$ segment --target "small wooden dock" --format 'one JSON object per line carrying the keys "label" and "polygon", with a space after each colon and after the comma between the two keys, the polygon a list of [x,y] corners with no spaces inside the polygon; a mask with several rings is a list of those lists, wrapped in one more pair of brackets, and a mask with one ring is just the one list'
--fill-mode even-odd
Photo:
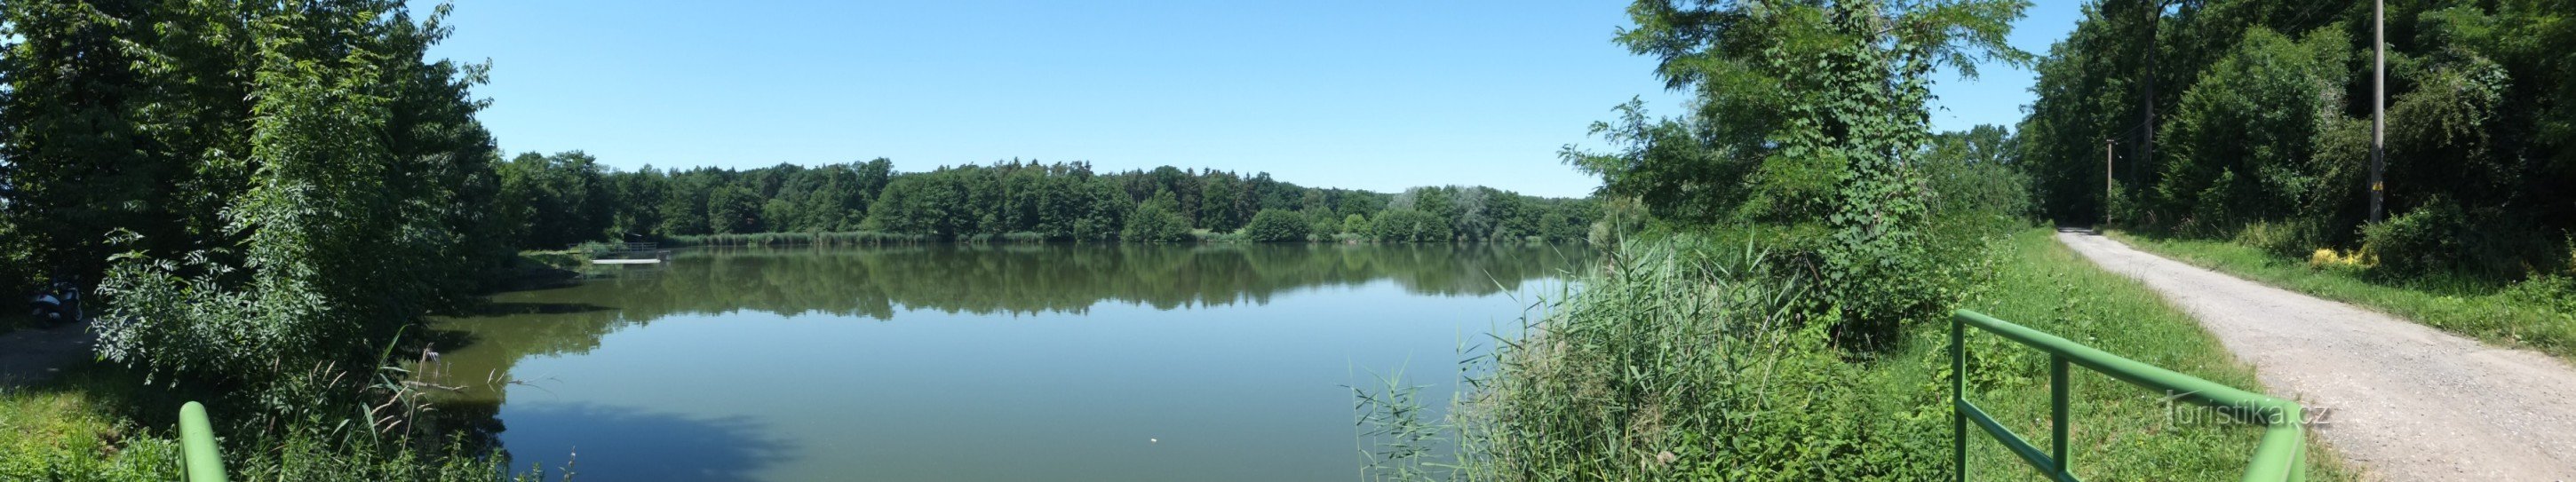
{"label": "small wooden dock", "polygon": [[618,249],[609,253],[604,257],[591,260],[592,265],[648,265],[661,264],[669,258],[670,250],[658,248],[658,243],[640,242],[622,243]]}

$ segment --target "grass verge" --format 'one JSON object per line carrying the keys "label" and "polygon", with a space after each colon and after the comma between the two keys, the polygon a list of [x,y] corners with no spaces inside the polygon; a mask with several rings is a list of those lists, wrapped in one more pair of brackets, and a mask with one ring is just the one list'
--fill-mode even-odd
{"label": "grass verge", "polygon": [[2354,304],[2415,321],[2428,326],[2508,346],[2527,347],[2565,359],[2576,360],[2576,292],[2563,277],[2546,276],[2511,285],[2438,280],[2396,284],[2375,280],[2354,269],[2313,267],[2307,261],[2284,258],[2253,247],[2228,242],[2147,237],[2114,231],[2109,235],[2136,248],[2201,267],[2332,300]]}
{"label": "grass verge", "polygon": [[[2251,370],[2239,362],[2194,320],[2139,282],[2099,268],[2054,240],[2051,230],[2035,229],[2015,234],[2001,250],[1993,284],[1966,299],[1960,306],[2138,361],[2250,391],[2264,392]],[[2225,421],[2195,406],[2167,404],[2164,395],[2077,367],[2071,377],[2072,455],[2078,476],[2095,480],[2233,480],[2241,476],[2262,433],[2260,427]],[[2049,406],[2046,353],[1971,329],[1968,337],[1972,363],[1970,399],[1989,409],[1997,419],[2038,446],[2047,447]],[[1972,465],[1981,474],[2035,475],[2010,453],[1971,427]],[[2352,478],[2346,464],[2312,434],[2308,458],[2310,480],[2344,480]],[[1931,362],[1946,362],[1946,332],[1922,334],[1914,346],[1934,352],[1914,354]],[[1935,365],[1942,376],[1946,381],[1946,365]]]}

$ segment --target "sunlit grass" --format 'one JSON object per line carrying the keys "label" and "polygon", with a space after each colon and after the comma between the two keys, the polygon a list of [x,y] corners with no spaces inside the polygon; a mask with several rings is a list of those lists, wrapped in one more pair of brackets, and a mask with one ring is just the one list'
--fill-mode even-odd
{"label": "sunlit grass", "polygon": [[178,479],[176,443],[164,434],[145,429],[119,415],[119,402],[129,390],[111,385],[92,373],[78,370],[55,380],[31,387],[0,388],[0,455],[0,480],[45,480],[162,481]]}

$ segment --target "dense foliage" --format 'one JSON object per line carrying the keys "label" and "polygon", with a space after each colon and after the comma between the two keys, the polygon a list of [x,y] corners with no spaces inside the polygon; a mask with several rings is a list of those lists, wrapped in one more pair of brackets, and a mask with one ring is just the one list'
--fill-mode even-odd
{"label": "dense foliage", "polygon": [[399,2],[354,1],[282,4],[110,2],[10,2],[0,13],[15,41],[0,59],[1,107],[8,215],[29,234],[32,260],[51,277],[95,280],[109,309],[97,329],[107,358],[190,379],[252,382],[276,362],[362,361],[397,331],[433,308],[451,305],[475,288],[472,280],[502,259],[501,221],[483,211],[497,193],[493,141],[472,116],[482,106],[467,91],[482,79],[482,67],[423,61],[426,50],[446,34],[436,17],[416,22]]}
{"label": "dense foliage", "polygon": [[434,477],[490,480],[498,472],[476,452],[414,452],[411,443],[434,444],[445,435],[412,423],[418,405],[399,371],[368,373],[385,364],[389,346],[432,310],[457,306],[509,257],[513,227],[530,221],[487,211],[504,189],[493,139],[473,117],[484,105],[469,90],[483,81],[485,66],[426,60],[428,49],[447,35],[443,11],[417,19],[403,2],[387,0],[273,2],[25,0],[0,5],[0,217],[8,227],[8,263],[32,267],[13,275],[95,284],[97,353],[164,387],[176,386],[229,413],[245,414],[222,428],[243,472],[256,478]]}
{"label": "dense foliage", "polygon": [[[2039,64],[2038,99],[2021,129],[2023,157],[2031,160],[2041,206],[2051,217],[2067,222],[2110,221],[2140,231],[2200,238],[2240,239],[2281,255],[2302,257],[2319,248],[2367,251],[2390,265],[2386,275],[2413,277],[2441,273],[2510,279],[2563,266],[2566,233],[2576,224],[2576,93],[2576,3],[2563,0],[2432,0],[2387,2],[2386,227],[2367,228],[2372,104],[2372,2],[2226,0],[2176,3],[2167,9],[2136,1],[2089,4],[2078,28]],[[2110,175],[2118,187],[2105,193],[2105,141],[2112,141]]]}

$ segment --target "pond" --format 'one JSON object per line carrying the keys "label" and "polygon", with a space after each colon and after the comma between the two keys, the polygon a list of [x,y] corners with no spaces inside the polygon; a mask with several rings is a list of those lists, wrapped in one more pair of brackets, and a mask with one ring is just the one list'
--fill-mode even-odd
{"label": "pond", "polygon": [[1568,274],[1593,255],[1573,246],[1425,245],[1095,245],[979,246],[935,245],[885,248],[684,250],[662,266],[621,269],[571,287],[496,294],[489,314],[440,321],[447,349],[435,367],[447,383],[465,387],[441,408],[496,438],[522,469],[533,464],[557,473],[569,462],[578,479],[634,481],[764,480],[1322,480],[1354,478],[1362,463],[1351,386],[1376,385],[1384,374],[1427,385],[1423,400],[1445,406],[1463,354],[1516,327],[1529,303],[1561,295]]}

